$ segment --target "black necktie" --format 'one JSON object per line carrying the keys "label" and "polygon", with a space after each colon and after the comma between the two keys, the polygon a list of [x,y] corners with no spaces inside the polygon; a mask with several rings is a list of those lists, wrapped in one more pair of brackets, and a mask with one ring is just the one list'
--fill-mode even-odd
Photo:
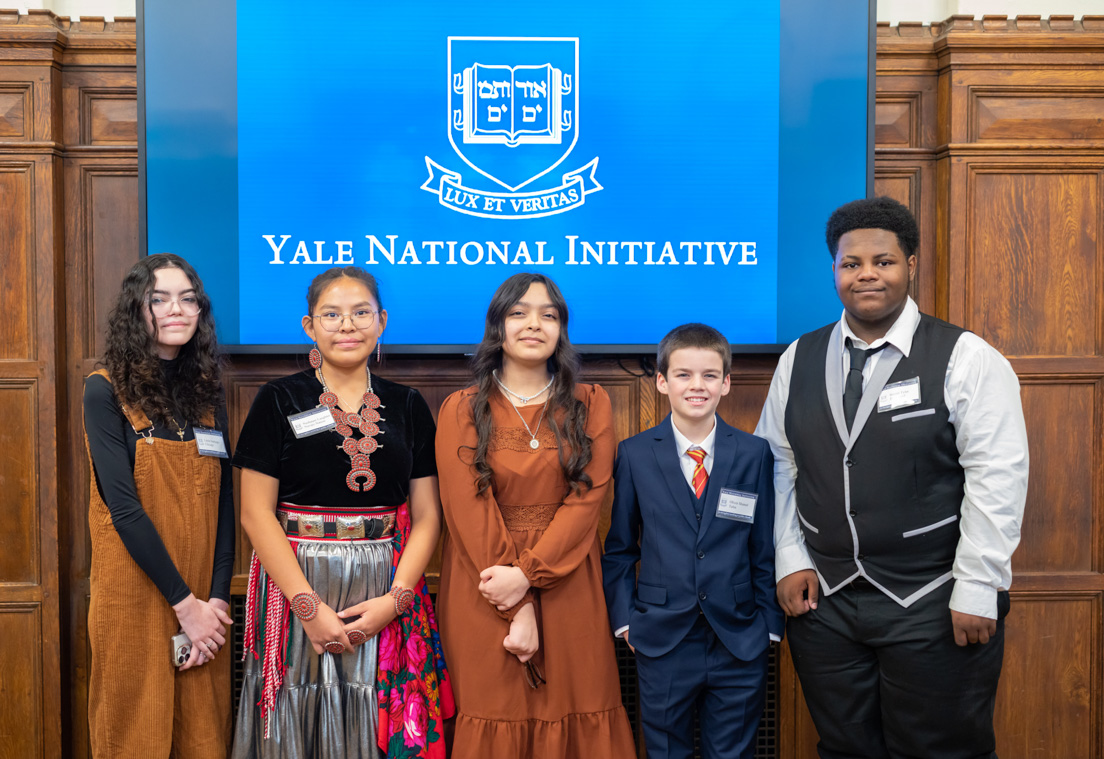
{"label": "black necktie", "polygon": [[888,343],[884,344],[878,348],[866,350],[854,347],[850,338],[846,338],[845,344],[850,356],[850,367],[846,379],[843,400],[843,406],[847,431],[851,430],[863,392],[863,382],[862,371],[869,357],[885,348]]}

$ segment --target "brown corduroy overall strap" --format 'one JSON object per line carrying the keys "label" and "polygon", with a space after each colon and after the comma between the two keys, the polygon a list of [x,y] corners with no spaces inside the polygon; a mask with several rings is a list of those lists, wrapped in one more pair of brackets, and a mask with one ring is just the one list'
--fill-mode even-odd
{"label": "brown corduroy overall strap", "polygon": [[[92,545],[88,631],[92,660],[89,688],[90,740],[94,757],[122,757],[192,759],[220,759],[227,755],[231,724],[230,681],[230,652],[228,644],[211,663],[179,673],[170,660],[170,640],[180,629],[174,610],[123,546],[97,486],[91,462],[89,521]],[[183,578],[197,598],[208,599],[212,577],[221,472],[220,460],[199,454],[195,442],[149,438],[136,442],[134,477],[138,498]],[[139,433],[151,429],[150,421],[141,410],[122,407],[131,425]],[[104,370],[93,372],[111,380]]]}

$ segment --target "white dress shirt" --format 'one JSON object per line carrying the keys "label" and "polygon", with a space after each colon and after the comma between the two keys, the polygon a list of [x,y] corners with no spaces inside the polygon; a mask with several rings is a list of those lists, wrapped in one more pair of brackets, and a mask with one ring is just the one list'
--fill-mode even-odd
{"label": "white dress shirt", "polygon": [[[696,461],[689,456],[687,452],[693,448],[699,448],[705,451],[703,465],[706,470],[707,474],[711,474],[714,459],[715,441],[717,428],[715,416],[713,427],[707,436],[699,443],[693,443],[679,430],[672,417],[671,424],[673,431],[681,469],[688,486],[693,490],[693,473],[696,467]],[[622,637],[630,630],[627,624],[614,632],[615,637]],[[782,639],[778,636],[769,633],[770,640],[777,642]]]}
{"label": "white dress shirt", "polygon": [[[1011,586],[1011,556],[1019,542],[1028,478],[1028,448],[1018,380],[1008,361],[999,352],[975,334],[965,331],[956,343],[949,360],[944,383],[944,398],[955,433],[960,464],[965,472],[965,491],[961,506],[960,536],[951,573],[955,581],[949,605],[952,610],[995,619],[997,615],[997,591]],[[786,408],[797,340],[786,349],[777,366],[755,434],[769,440],[775,459],[776,517],[775,523],[776,577],[780,579],[799,570],[815,569],[800,529],[795,501],[796,462],[785,431]],[[888,343],[884,351],[871,355],[863,369],[864,387],[882,356],[894,350],[907,358],[921,314],[911,297],[900,316],[884,337],[869,344],[858,338],[848,324],[845,311],[840,323],[843,338],[850,338],[856,348],[876,348]],[[841,372],[845,378],[850,366],[849,354],[841,338],[839,348]],[[822,577],[821,592],[827,592]]]}

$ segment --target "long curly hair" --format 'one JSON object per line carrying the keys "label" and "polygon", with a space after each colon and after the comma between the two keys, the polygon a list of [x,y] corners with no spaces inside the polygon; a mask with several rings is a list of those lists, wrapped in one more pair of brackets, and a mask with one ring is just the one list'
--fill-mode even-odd
{"label": "long curly hair", "polygon": [[[142,258],[126,275],[108,321],[107,344],[102,361],[110,375],[116,395],[122,404],[142,410],[152,421],[167,424],[173,411],[194,423],[216,410],[221,400],[222,357],[218,344],[210,300],[196,271],[186,260],[172,253],[160,253]],[[177,268],[184,272],[194,288],[200,310],[195,334],[179,351],[172,383],[168,385],[157,351],[157,321],[152,314],[149,297],[156,283],[155,272],[163,268]],[[153,320],[153,332],[147,327],[146,316]]]}
{"label": "long curly hair", "polygon": [[579,357],[569,340],[568,331],[569,312],[565,299],[556,284],[546,276],[534,273],[519,273],[508,278],[496,291],[487,310],[484,336],[470,363],[478,389],[470,401],[477,437],[473,458],[479,494],[490,488],[494,473],[487,461],[488,446],[494,426],[490,403],[491,396],[500,392],[492,372],[501,369],[506,314],[525,294],[532,284],[544,284],[552,303],[558,312],[561,327],[557,348],[548,360],[548,371],[555,376],[549,394],[546,417],[557,442],[559,461],[570,492],[579,493],[590,489],[593,484],[585,469],[592,459],[591,438],[586,434],[587,406],[575,396],[575,386],[579,368]]}

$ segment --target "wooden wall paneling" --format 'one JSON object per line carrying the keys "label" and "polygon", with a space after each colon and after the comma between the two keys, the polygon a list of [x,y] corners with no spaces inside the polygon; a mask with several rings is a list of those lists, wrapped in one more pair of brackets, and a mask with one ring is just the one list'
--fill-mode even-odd
{"label": "wooden wall paneling", "polygon": [[1031,473],[1020,546],[1014,557],[1014,573],[1088,573],[1101,571],[1098,553],[1102,496],[1100,488],[1101,432],[1098,409],[1104,402],[1104,376],[1035,375],[1021,378],[1021,393],[1028,433]]}
{"label": "wooden wall paneling", "polygon": [[57,33],[53,28],[27,30],[16,47],[0,44],[0,272],[0,390],[0,483],[6,495],[6,529],[0,537],[0,638],[7,643],[0,653],[0,732],[5,755],[52,758],[62,751],[62,679],[59,619],[58,534],[57,512],[59,495],[56,426],[65,406],[64,391],[57,380],[65,348],[59,342],[57,315],[62,250],[56,222],[60,166],[55,156],[51,118],[56,111],[56,71],[53,62]]}
{"label": "wooden wall paneling", "polygon": [[34,214],[34,161],[13,161],[0,159],[0,247],[3,263],[4,276],[0,278],[0,307],[6,318],[0,320],[0,360],[13,359],[32,360],[37,349],[34,342],[35,298],[35,247],[33,222]]}
{"label": "wooden wall paneling", "polygon": [[1104,334],[1104,303],[1099,296],[1104,289],[1104,217],[1101,213],[1104,155],[1092,160],[1074,158],[1007,161],[971,156],[956,164],[957,173],[966,186],[966,201],[961,210],[966,233],[960,251],[963,277],[960,289],[962,322],[1008,355],[1100,356]]}
{"label": "wooden wall paneling", "polygon": [[13,590],[38,587],[42,581],[42,547],[39,539],[41,524],[39,484],[41,475],[37,453],[40,441],[36,410],[40,402],[40,383],[34,378],[2,378],[0,384],[0,446],[6,453],[0,459],[0,479],[5,495],[5,519],[14,529],[0,530],[0,586]]}
{"label": "wooden wall paneling", "polygon": [[57,84],[63,115],[57,119],[58,131],[65,143],[62,154],[65,170],[64,195],[59,217],[64,223],[66,253],[65,312],[67,358],[65,379],[71,404],[67,422],[65,481],[70,495],[63,504],[62,523],[65,527],[67,549],[61,557],[61,574],[67,586],[65,620],[68,671],[67,738],[69,756],[89,757],[87,717],[89,652],[86,630],[91,557],[87,524],[89,469],[84,445],[82,405],[84,377],[94,369],[103,350],[107,319],[125,272],[139,259],[136,123],[129,114],[137,114],[134,23],[121,18],[113,25],[90,19],[68,26],[61,77]]}
{"label": "wooden wall paneling", "polygon": [[32,84],[28,83],[6,83],[0,86],[0,138],[6,140],[31,140],[31,129],[33,125]]}
{"label": "wooden wall paneling", "polygon": [[[980,22],[955,18],[933,46],[940,63],[940,123],[947,136],[937,163],[937,221],[942,249],[936,290],[949,320],[971,329],[1009,356],[1020,376],[1032,461],[1021,547],[1014,556],[1013,609],[1006,622],[1006,648],[995,723],[1001,756],[1102,756],[1100,603],[1104,588],[1101,524],[1104,507],[1101,385],[1104,380],[1104,236],[1101,178],[1104,174],[1104,133],[1095,121],[1104,88],[1104,38],[1099,27],[1067,17],[1023,18],[987,17]],[[1048,636],[1062,629],[1061,641]]]}
{"label": "wooden wall paneling", "polygon": [[44,731],[48,723],[42,712],[44,699],[45,673],[43,669],[44,620],[43,607],[38,603],[22,603],[0,600],[0,638],[8,643],[0,648],[0,666],[5,684],[11,683],[11,687],[0,687],[0,735],[4,735],[3,755],[9,757],[36,757],[57,756],[58,744],[56,740],[49,741]]}
{"label": "wooden wall paneling", "polygon": [[124,274],[139,258],[137,232],[137,152],[133,149],[106,156],[90,156],[77,150],[65,153],[65,207],[69,210],[66,228],[66,316],[67,371],[65,377],[71,402],[65,451],[68,463],[66,474],[70,496],[64,505],[62,518],[67,528],[68,550],[62,558],[62,572],[68,584],[68,631],[72,685],[70,692],[74,755],[85,756],[87,749],[87,678],[88,670],[86,624],[91,559],[87,515],[90,475],[84,441],[82,404],[84,379],[94,369],[103,350],[106,322]]}
{"label": "wooden wall paneling", "polygon": [[1101,623],[1102,595],[1101,591],[1077,592],[1016,592],[1005,625],[1005,654],[996,707],[997,753],[1002,757],[1098,757],[1101,753],[1100,707],[1102,679],[1100,645],[1103,632]]}
{"label": "wooden wall paneling", "polygon": [[994,87],[976,86],[969,89],[970,104],[967,125],[967,142],[999,142],[1012,140],[1051,143],[1068,142],[1076,145],[1086,141],[1104,141],[1104,88],[1068,86],[1018,88],[1014,86]]}
{"label": "wooden wall paneling", "polygon": [[63,98],[65,113],[70,115],[63,123],[63,138],[70,150],[79,146],[130,146],[133,150],[137,143],[137,115],[136,74],[132,64],[131,68],[121,67],[104,70],[101,66],[90,70],[75,66],[67,68],[64,77]]}
{"label": "wooden wall paneling", "polygon": [[[1061,149],[1100,148],[1104,141],[1104,87],[1099,70],[1104,63],[1104,52],[1097,50],[1085,50],[1072,55],[1055,52],[1048,56],[1049,64],[1029,67],[1019,66],[993,52],[982,53],[968,47],[960,53],[956,43],[949,54],[951,95],[950,143],[958,147],[972,146],[991,148],[1006,146],[1031,149],[1045,147]],[[1042,54],[1033,52],[1032,58],[1042,65]]]}

